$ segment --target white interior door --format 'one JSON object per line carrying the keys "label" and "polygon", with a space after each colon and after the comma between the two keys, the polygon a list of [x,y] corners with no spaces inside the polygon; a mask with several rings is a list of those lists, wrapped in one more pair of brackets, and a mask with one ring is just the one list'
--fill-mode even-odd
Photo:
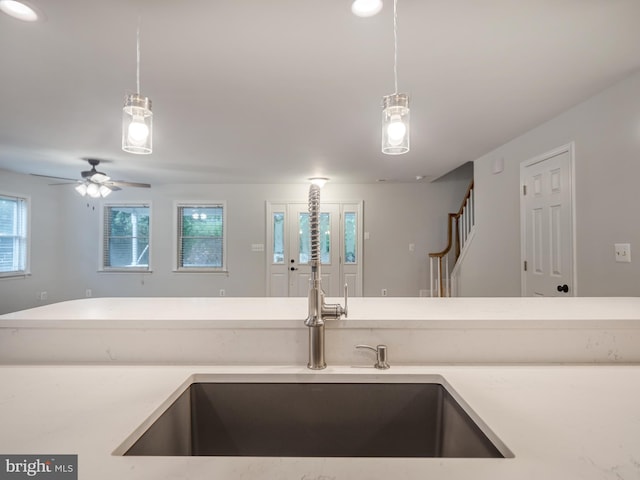
{"label": "white interior door", "polygon": [[[310,244],[308,204],[300,202],[276,203],[267,202],[267,296],[307,296],[311,274],[310,259]],[[362,202],[348,203],[335,203],[321,203],[320,214],[320,243],[322,286],[326,296],[342,296],[344,283],[348,284],[351,296],[362,296],[362,274],[363,266],[362,243]]]}
{"label": "white interior door", "polygon": [[573,149],[570,145],[532,160],[521,165],[521,175],[522,193],[521,197],[522,267],[522,296],[575,296],[575,282],[573,252],[573,180],[572,175]]}

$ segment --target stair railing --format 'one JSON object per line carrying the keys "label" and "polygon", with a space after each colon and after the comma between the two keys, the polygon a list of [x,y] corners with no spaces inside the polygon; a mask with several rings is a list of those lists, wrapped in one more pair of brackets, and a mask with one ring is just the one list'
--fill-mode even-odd
{"label": "stair railing", "polygon": [[[447,243],[446,248],[439,252],[429,253],[430,269],[430,294],[434,297],[434,279],[436,283],[436,292],[438,297],[446,297],[451,296],[452,291],[450,273],[458,259],[471,231],[475,224],[474,205],[474,196],[473,191],[474,183],[472,179],[466,192],[460,208],[457,212],[448,214],[447,237]],[[451,263],[449,259],[452,256],[453,253],[453,259]],[[437,264],[434,270],[434,262]]]}

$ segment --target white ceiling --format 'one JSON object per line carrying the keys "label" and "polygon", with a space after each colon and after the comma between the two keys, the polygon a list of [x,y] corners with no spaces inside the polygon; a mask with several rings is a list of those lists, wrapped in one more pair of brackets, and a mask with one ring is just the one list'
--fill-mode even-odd
{"label": "white ceiling", "polygon": [[[30,0],[47,18],[40,23],[23,23],[0,13],[0,168],[21,172],[77,178],[86,165],[81,159],[89,156],[111,161],[100,168],[115,179],[153,183],[298,183],[316,174],[331,177],[336,182],[414,181],[420,175],[435,177],[476,158],[616,82],[640,67],[640,0],[398,0],[398,63],[399,91],[411,94],[411,153],[387,157],[380,152],[380,105],[382,96],[393,93],[393,1],[387,0],[379,16],[365,19],[352,16],[349,0],[55,0]],[[154,153],[148,157],[121,152],[121,109],[125,94],[135,92],[136,26],[141,17],[141,92],[154,102]]]}

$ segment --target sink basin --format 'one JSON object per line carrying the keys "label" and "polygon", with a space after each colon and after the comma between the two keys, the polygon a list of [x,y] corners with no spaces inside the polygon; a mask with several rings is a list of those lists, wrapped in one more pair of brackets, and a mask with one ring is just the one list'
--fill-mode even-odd
{"label": "sink basin", "polygon": [[348,383],[319,381],[276,382],[190,381],[149,419],[113,454],[157,456],[250,456],[303,457],[475,457],[502,458],[513,455],[444,381],[411,382],[399,381],[384,383],[348,379]]}

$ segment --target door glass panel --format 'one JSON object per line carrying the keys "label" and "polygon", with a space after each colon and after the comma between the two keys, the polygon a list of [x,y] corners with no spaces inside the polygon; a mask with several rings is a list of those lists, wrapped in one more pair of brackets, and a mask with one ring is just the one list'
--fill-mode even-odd
{"label": "door glass panel", "polygon": [[321,234],[320,238],[321,264],[330,264],[331,236],[331,227],[330,229],[331,221],[331,217],[330,213],[320,213],[320,230]]}
{"label": "door glass panel", "polygon": [[285,262],[284,257],[284,212],[274,212],[273,215],[273,264],[282,264]]}
{"label": "door glass panel", "polygon": [[[299,213],[299,264],[309,264],[311,254],[310,247],[310,238],[309,213]],[[331,214],[326,212],[320,214],[320,244],[321,264],[330,264],[331,242],[331,233],[330,228]]]}
{"label": "door glass panel", "polygon": [[357,264],[357,252],[356,248],[357,242],[356,243],[357,233],[356,212],[345,212],[344,217],[344,243],[345,247],[344,256],[344,263],[349,264]]}

